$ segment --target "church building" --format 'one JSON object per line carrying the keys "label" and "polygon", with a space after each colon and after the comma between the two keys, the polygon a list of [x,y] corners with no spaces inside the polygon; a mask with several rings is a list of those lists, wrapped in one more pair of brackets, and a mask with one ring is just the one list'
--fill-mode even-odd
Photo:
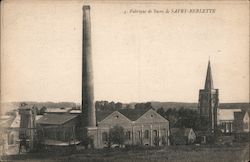
{"label": "church building", "polygon": [[217,110],[219,102],[219,90],[214,88],[212,76],[211,65],[209,60],[208,64],[206,78],[204,89],[200,89],[199,94],[199,99],[198,108],[200,115],[201,120],[201,124],[208,133],[214,133],[217,127]]}

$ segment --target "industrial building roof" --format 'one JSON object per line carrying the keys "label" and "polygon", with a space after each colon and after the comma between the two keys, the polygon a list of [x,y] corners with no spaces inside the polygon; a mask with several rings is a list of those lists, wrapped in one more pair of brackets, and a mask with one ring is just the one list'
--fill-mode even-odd
{"label": "industrial building roof", "polygon": [[143,114],[147,112],[150,108],[146,109],[124,109],[118,110],[119,112],[128,118],[132,121],[134,121],[141,117]]}
{"label": "industrial building roof", "polygon": [[[124,109],[116,110],[126,117],[132,121],[134,121],[138,119],[150,109],[151,108],[146,109]],[[97,114],[96,118],[97,116],[97,121],[99,122],[106,118],[106,117],[114,112],[115,111],[104,111],[98,112],[98,110],[96,114]]]}
{"label": "industrial building roof", "polygon": [[79,115],[69,114],[45,114],[44,116],[37,120],[37,124],[41,124],[56,125],[60,125],[65,123],[77,117]]}

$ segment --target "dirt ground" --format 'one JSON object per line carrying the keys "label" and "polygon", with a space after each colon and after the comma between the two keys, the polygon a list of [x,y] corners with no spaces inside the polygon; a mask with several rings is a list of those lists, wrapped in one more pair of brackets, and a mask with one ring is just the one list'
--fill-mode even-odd
{"label": "dirt ground", "polygon": [[226,145],[209,145],[197,146],[193,145],[177,146],[172,146],[157,148],[142,148],[116,149],[84,150],[79,148],[73,151],[61,151],[53,152],[49,151],[40,153],[33,153],[17,155],[2,157],[3,161],[13,161],[26,162],[30,161],[35,162],[55,162],[59,161],[66,162],[70,161],[75,162],[81,161],[86,162],[212,162],[249,162],[249,144],[245,143],[240,144]]}

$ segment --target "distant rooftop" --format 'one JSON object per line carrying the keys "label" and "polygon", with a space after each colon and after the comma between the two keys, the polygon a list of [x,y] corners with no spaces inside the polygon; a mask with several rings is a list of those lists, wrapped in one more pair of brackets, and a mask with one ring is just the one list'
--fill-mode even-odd
{"label": "distant rooftop", "polygon": [[[19,128],[20,127],[21,117],[19,114],[17,115],[16,116],[10,127],[13,128]],[[43,117],[43,115],[36,115],[36,120],[35,118],[36,121]]]}
{"label": "distant rooftop", "polygon": [[41,124],[56,125],[60,125],[65,123],[77,117],[78,117],[78,115],[70,114],[45,114],[44,116],[37,120],[37,124]]}
{"label": "distant rooftop", "polygon": [[237,108],[239,109],[218,109],[218,120],[221,121],[230,121],[234,120],[234,112],[241,112],[241,109]]}
{"label": "distant rooftop", "polygon": [[0,120],[6,120],[11,118],[13,116],[7,115],[2,115],[1,117],[0,115]]}
{"label": "distant rooftop", "polygon": [[66,107],[68,108],[47,108],[46,113],[63,113],[70,112],[71,109],[72,111],[72,108],[70,107]]}
{"label": "distant rooftop", "polygon": [[70,110],[70,113],[73,114],[79,114],[83,111],[79,110]]}
{"label": "distant rooftop", "polygon": [[1,116],[0,119],[0,127],[10,127],[11,123],[13,122],[14,118],[13,116],[3,115],[5,116]]}

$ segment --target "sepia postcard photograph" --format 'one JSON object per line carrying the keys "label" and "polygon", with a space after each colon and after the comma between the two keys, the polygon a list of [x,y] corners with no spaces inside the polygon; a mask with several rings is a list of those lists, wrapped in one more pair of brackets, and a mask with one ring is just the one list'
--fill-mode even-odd
{"label": "sepia postcard photograph", "polygon": [[249,146],[250,118],[249,85],[249,7],[249,0],[230,0],[216,1],[196,0],[192,1],[156,0],[92,0],[1,0],[0,5],[0,140],[0,162],[104,162],[249,162],[250,158]]}

